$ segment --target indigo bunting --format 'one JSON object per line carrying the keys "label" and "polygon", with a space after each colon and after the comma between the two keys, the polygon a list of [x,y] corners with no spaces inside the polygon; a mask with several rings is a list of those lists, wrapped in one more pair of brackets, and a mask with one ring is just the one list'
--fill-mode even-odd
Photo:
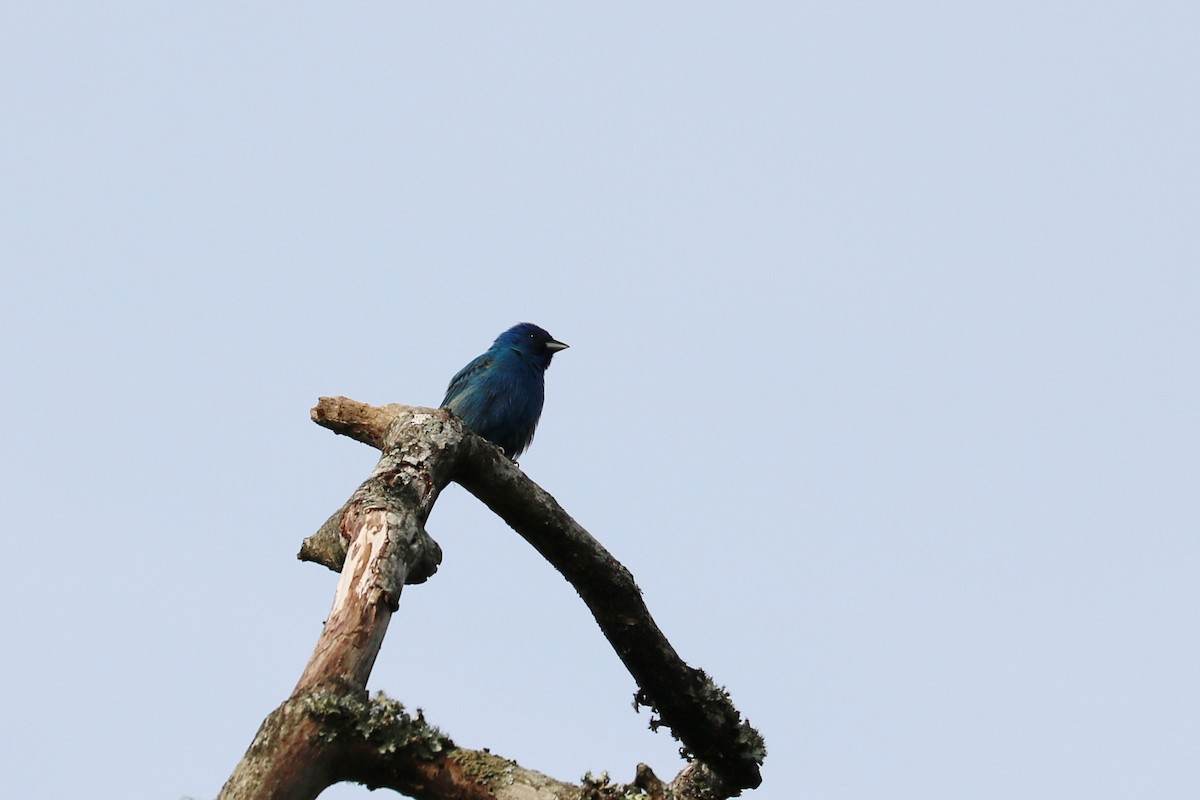
{"label": "indigo bunting", "polygon": [[554,339],[547,331],[531,323],[520,323],[500,334],[488,350],[470,362],[451,379],[442,405],[460,417],[470,430],[500,447],[508,458],[514,460],[531,442],[543,407],[544,399],[544,374],[554,354],[569,346]]}

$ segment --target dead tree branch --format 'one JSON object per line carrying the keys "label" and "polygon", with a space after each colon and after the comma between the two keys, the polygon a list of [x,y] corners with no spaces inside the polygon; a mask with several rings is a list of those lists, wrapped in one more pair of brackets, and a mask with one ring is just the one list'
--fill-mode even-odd
{"label": "dead tree branch", "polygon": [[[742,719],[724,690],[681,660],[652,619],[629,572],[498,449],[470,433],[447,411],[393,405],[374,407],[344,398],[322,398],[312,412],[314,422],[382,450],[379,464],[344,506],[303,543],[299,557],[341,571],[332,609],[314,652],[291,697],[265,720],[248,751],[219,795],[219,800],[305,800],[343,779],[393,789],[421,800],[461,799],[618,797],[636,789],[666,800],[730,797],[759,784],[764,749],[761,736]],[[661,782],[643,765],[631,786],[609,784],[606,777],[579,785],[560,782],[488,753],[460,749],[446,736],[383,695],[368,700],[366,684],[403,586],[424,581],[436,571],[442,552],[423,527],[440,490],[452,480],[462,484],[536,548],[575,587],[639,687],[637,702],[652,707],[658,716],[651,725],[667,724],[693,762],[670,785]]]}

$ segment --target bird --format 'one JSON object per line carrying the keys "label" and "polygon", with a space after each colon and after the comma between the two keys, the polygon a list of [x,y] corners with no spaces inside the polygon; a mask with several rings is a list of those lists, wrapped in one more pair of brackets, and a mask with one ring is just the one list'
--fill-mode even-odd
{"label": "bird", "polygon": [[532,323],[525,322],[514,325],[499,335],[488,350],[471,361],[451,379],[441,406],[457,414],[471,431],[498,446],[509,459],[515,461],[532,441],[544,404],[544,375],[555,353],[568,348],[568,344],[558,341],[544,329]]}

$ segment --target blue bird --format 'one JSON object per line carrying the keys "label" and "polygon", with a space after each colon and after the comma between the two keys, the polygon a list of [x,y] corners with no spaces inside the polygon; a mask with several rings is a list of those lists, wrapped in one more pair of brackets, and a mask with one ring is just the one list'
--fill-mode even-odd
{"label": "blue bird", "polygon": [[544,402],[544,374],[556,352],[566,349],[568,345],[555,340],[547,331],[532,323],[520,323],[500,334],[488,350],[470,362],[451,379],[442,405],[460,417],[470,430],[500,447],[508,458],[514,460],[532,441]]}

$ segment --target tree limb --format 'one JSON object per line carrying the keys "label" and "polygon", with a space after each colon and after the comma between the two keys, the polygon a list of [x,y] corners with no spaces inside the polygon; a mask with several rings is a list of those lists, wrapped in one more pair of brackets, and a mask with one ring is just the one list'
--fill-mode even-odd
{"label": "tree limb", "polygon": [[766,753],[762,738],[739,714],[726,692],[701,670],[692,668],[683,661],[655,623],[630,572],[563,510],[555,500],[485,441],[471,436],[464,443],[468,450],[453,477],[522,536],[573,585],[639,687],[636,703],[652,707],[683,745],[684,755],[697,757],[735,789],[757,787],[761,781],[759,767]]}
{"label": "tree limb", "polygon": [[[759,765],[765,753],[760,735],[741,719],[725,691],[681,660],[652,619],[629,572],[498,449],[470,433],[447,411],[392,405],[377,408],[344,398],[322,398],[312,412],[314,422],[382,450],[379,464],[339,512],[303,543],[299,557],[342,571],[332,609],[314,652],[291,697],[265,720],[248,751],[219,795],[219,800],[308,800],[333,783],[345,780],[394,789],[421,800],[499,800],[503,798],[616,798],[632,792],[672,800],[729,797],[760,783]],[[609,784],[607,777],[586,780],[582,786],[560,782],[490,754],[457,748],[448,738],[382,695],[368,701],[366,684],[403,585],[427,580],[440,564],[441,548],[424,532],[424,523],[440,491],[451,479],[460,483],[522,535],[573,584],[640,687],[636,702],[654,707],[660,718],[650,724],[668,724],[688,755],[697,757],[671,784],[663,784],[643,764],[633,785]]]}

